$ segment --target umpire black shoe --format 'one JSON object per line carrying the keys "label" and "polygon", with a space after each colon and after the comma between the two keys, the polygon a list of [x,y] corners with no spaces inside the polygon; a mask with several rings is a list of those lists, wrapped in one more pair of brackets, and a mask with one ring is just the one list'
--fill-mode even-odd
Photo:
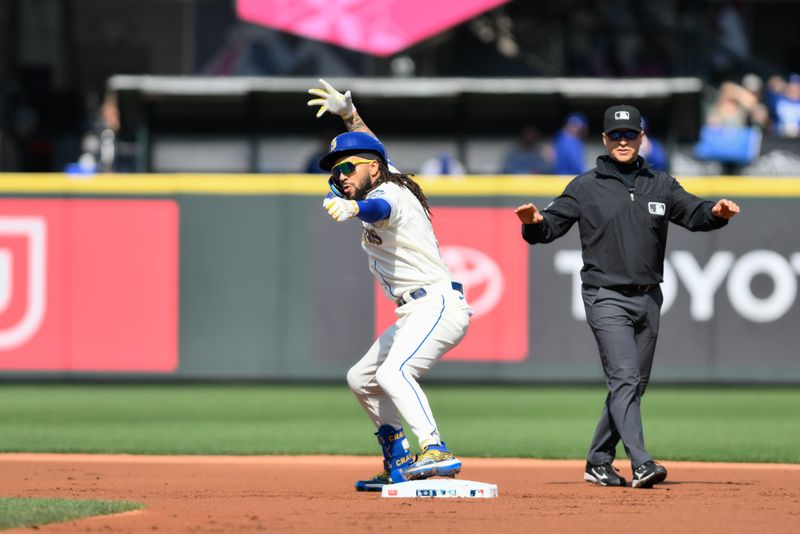
{"label": "umpire black shoe", "polygon": [[626,487],[626,480],[618,474],[618,470],[609,463],[600,465],[594,465],[588,462],[587,461],[584,476],[584,480],[600,486],[615,486]]}
{"label": "umpire black shoe", "polygon": [[667,470],[661,465],[652,460],[646,462],[635,469],[633,473],[632,488],[652,488],[654,484],[662,483],[667,478]]}

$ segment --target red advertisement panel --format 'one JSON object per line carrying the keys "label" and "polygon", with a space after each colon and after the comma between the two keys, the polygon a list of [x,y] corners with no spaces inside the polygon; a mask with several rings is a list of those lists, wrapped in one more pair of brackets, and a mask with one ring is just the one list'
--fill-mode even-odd
{"label": "red advertisement panel", "polygon": [[[512,362],[523,361],[528,354],[528,247],[520,236],[520,225],[512,210],[505,208],[460,208],[437,207],[434,212],[433,224],[440,246],[440,250],[453,275],[453,279],[465,284],[467,300],[475,312],[465,339],[445,356],[446,360]],[[376,283],[376,336],[395,321],[394,306],[384,295]]]}
{"label": "red advertisement panel", "polygon": [[178,208],[172,200],[34,200],[10,199],[0,201],[0,370],[127,372],[168,372],[176,369],[178,362]]}

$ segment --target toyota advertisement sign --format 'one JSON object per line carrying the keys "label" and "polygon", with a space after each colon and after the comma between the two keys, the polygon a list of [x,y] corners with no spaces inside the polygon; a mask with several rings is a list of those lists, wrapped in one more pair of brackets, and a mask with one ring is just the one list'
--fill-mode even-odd
{"label": "toyota advertisement sign", "polygon": [[[360,244],[360,221],[333,222],[321,206],[324,190],[317,197],[302,190],[295,194],[248,191],[218,194],[178,192],[178,182],[157,185],[151,196],[0,198],[0,375],[12,378],[22,376],[144,376],[174,379],[272,379],[344,380],[345,373],[369,348],[377,336],[395,320],[395,306],[377,287]],[[720,230],[706,233],[670,226],[662,288],[664,300],[653,378],[655,382],[800,383],[800,196],[764,197],[722,194],[735,199],[743,212]],[[432,219],[442,255],[456,281],[461,282],[474,313],[466,336],[427,376],[440,381],[595,382],[603,379],[596,346],[585,320],[580,294],[581,251],[576,227],[553,243],[530,246],[523,240],[514,207],[528,200],[544,207],[553,197],[536,191],[529,195],[431,195]]]}

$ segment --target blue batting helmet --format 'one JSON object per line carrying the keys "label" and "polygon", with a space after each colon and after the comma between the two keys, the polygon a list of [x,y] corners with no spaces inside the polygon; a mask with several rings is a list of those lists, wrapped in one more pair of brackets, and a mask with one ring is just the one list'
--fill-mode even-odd
{"label": "blue batting helmet", "polygon": [[319,165],[323,170],[331,170],[336,160],[349,155],[366,152],[378,155],[385,164],[388,159],[383,145],[375,136],[362,132],[348,132],[339,135],[334,138],[331,143],[329,152],[320,160]]}

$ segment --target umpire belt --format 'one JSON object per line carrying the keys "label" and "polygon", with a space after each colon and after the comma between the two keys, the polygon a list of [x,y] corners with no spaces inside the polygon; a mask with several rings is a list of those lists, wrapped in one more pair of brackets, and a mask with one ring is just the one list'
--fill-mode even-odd
{"label": "umpire belt", "polygon": [[645,285],[630,285],[610,286],[606,288],[623,294],[645,294],[658,287],[658,284],[647,284]]}
{"label": "umpire belt", "polygon": [[[407,294],[407,298],[405,299],[401,296],[395,300],[396,305],[399,307],[406,304],[412,300],[416,300],[423,297],[427,295],[427,292],[425,288],[419,288]],[[463,284],[456,282],[451,282],[452,289],[458,291],[463,295],[464,291]]]}

